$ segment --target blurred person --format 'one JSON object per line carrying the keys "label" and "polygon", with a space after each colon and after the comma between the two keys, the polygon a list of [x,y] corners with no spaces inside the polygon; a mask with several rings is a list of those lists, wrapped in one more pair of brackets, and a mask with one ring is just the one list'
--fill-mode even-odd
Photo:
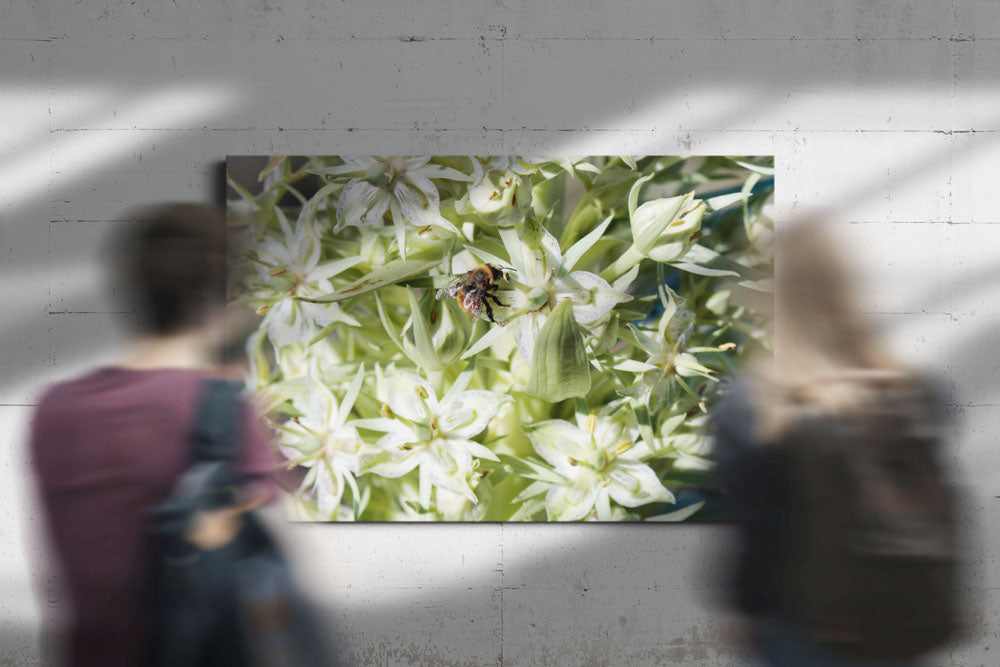
{"label": "blurred person", "polygon": [[[214,375],[215,353],[223,342],[226,291],[225,218],[220,210],[196,204],[175,204],[148,210],[118,240],[113,261],[117,281],[137,310],[136,328],[130,349],[116,362],[46,389],[34,414],[30,448],[43,508],[67,610],[66,644],[61,652],[69,665],[150,665],[153,618],[150,578],[149,510],[168,497],[190,461],[192,425],[203,383]],[[240,514],[275,497],[271,476],[275,463],[253,411],[243,404],[236,467],[244,479],[236,505],[197,513],[188,525],[186,538],[199,549],[212,550],[229,543],[240,529]]]}
{"label": "blurred person", "polygon": [[778,232],[775,307],[776,338],[774,358],[759,361],[731,386],[714,419],[718,474],[734,511],[737,537],[726,587],[729,604],[743,616],[743,637],[763,664],[776,666],[911,665],[955,636],[961,618],[957,601],[955,497],[942,465],[940,447],[946,419],[946,400],[939,383],[898,363],[876,340],[863,319],[833,234],[816,223],[798,223]]}

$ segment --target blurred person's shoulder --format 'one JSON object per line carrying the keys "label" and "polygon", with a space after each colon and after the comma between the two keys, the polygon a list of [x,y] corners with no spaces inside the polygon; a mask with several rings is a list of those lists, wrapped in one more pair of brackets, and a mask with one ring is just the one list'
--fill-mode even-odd
{"label": "blurred person's shoulder", "polygon": [[87,371],[73,377],[58,381],[48,385],[41,391],[37,405],[69,402],[84,398],[92,397],[97,393],[126,390],[130,392],[155,389],[157,394],[166,395],[173,390],[197,389],[201,381],[209,377],[203,370],[184,368],[166,368],[138,369],[121,366],[105,365]]}
{"label": "blurred person's shoulder", "polygon": [[914,399],[936,421],[942,423],[951,421],[952,417],[949,408],[954,402],[951,387],[943,378],[926,371],[911,373],[912,380],[916,389]]}
{"label": "blurred person's shoulder", "polygon": [[110,410],[119,411],[129,408],[152,408],[164,411],[164,415],[172,414],[182,418],[188,417],[200,385],[205,376],[200,370],[177,368],[137,369],[115,366],[101,366],[73,377],[50,384],[40,392],[34,413],[35,424],[75,420],[89,421]]}
{"label": "blurred person's shoulder", "polygon": [[878,371],[859,378],[859,384],[867,386],[872,401],[881,404],[888,412],[907,413],[915,419],[941,426],[951,420],[949,408],[953,403],[953,395],[949,385],[944,379],[927,370],[907,369],[889,371]]}

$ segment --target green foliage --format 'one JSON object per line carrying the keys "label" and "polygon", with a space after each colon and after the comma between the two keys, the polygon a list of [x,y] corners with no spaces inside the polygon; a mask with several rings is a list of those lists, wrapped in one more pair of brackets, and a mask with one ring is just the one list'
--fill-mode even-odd
{"label": "green foliage", "polygon": [[771,348],[761,317],[733,298],[740,290],[770,290],[773,223],[767,212],[773,192],[772,160],[758,157],[604,157],[539,159],[512,157],[277,157],[260,172],[260,187],[231,180],[230,215],[239,238],[233,259],[235,301],[260,315],[259,329],[248,340],[249,382],[288,466],[309,469],[291,504],[295,517],[317,520],[496,521],[519,520],[682,520],[711,514],[698,503],[678,507],[673,496],[680,489],[704,486],[712,464],[706,423],[722,384],[744,356]]}

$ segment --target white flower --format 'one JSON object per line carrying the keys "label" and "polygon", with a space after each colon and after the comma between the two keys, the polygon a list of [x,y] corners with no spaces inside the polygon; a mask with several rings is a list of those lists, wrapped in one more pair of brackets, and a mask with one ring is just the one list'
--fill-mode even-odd
{"label": "white flower", "polygon": [[283,381],[288,381],[306,377],[311,374],[316,380],[323,381],[319,370],[341,364],[343,360],[331,344],[328,339],[322,339],[310,346],[304,343],[297,343],[283,347],[276,352],[277,362],[277,367],[281,372]]}
{"label": "white flower", "polygon": [[252,297],[267,302],[257,312],[266,313],[264,321],[270,341],[277,348],[297,342],[306,343],[314,337],[320,329],[335,322],[342,322],[354,326],[361,326],[357,320],[343,311],[337,303],[314,303],[300,300],[324,296],[334,290],[329,279],[360,262],[361,257],[351,257],[320,264],[321,245],[310,218],[311,207],[305,206],[293,232],[281,209],[275,209],[285,240],[268,239],[261,243],[254,256],[261,282],[251,290]]}
{"label": "white flower", "polygon": [[500,309],[498,319],[502,318],[510,325],[491,329],[463,354],[464,359],[490,346],[500,338],[512,333],[516,334],[519,352],[526,363],[531,364],[536,340],[550,313],[558,302],[569,299],[573,304],[573,316],[577,323],[586,326],[598,326],[617,304],[628,301],[632,298],[623,291],[631,280],[629,275],[612,286],[594,273],[572,270],[583,255],[602,234],[610,222],[610,218],[596,229],[571,247],[564,256],[555,237],[543,228],[537,228],[539,242],[537,248],[532,248],[511,229],[501,229],[500,233],[514,270],[510,274],[514,289],[498,290],[497,295],[507,308]]}
{"label": "white flower", "polygon": [[545,421],[534,425],[527,431],[533,447],[564,481],[560,484],[553,484],[546,495],[545,504],[549,520],[570,521],[583,519],[593,512],[598,519],[610,520],[615,516],[610,504],[610,499],[624,507],[635,507],[655,501],[673,502],[673,496],[661,483],[653,470],[639,459],[645,447],[634,447],[635,434],[622,419],[607,417],[607,410],[603,410],[601,419],[595,413],[579,420],[583,423],[575,425],[560,419]]}
{"label": "white flower", "polygon": [[310,489],[315,493],[320,513],[329,520],[338,520],[338,513],[345,487],[350,487],[356,503],[360,499],[355,477],[360,471],[361,457],[367,449],[355,426],[347,420],[361,387],[364,371],[363,365],[358,371],[342,402],[338,405],[336,398],[327,386],[310,378],[306,383],[306,391],[301,392],[292,399],[292,405],[302,414],[280,426],[279,449],[290,462],[312,469],[303,482],[303,490]]}
{"label": "white flower", "polygon": [[682,390],[696,400],[704,412],[705,408],[698,393],[687,383],[690,378],[700,377],[716,383],[716,373],[699,362],[694,352],[720,352],[732,349],[736,346],[730,343],[715,347],[685,347],[693,316],[691,312],[680,308],[672,291],[665,287],[666,303],[664,311],[658,323],[655,336],[643,331],[631,324],[628,325],[635,339],[647,356],[646,361],[628,359],[618,363],[616,369],[637,374],[637,383],[627,392],[632,394],[654,413],[664,405],[673,403],[678,396],[677,389]]}
{"label": "white flower", "polygon": [[387,209],[391,211],[400,253],[405,259],[405,233],[404,220],[418,227],[432,226],[441,228],[458,237],[460,231],[440,214],[440,195],[431,178],[467,181],[470,177],[456,170],[429,163],[430,157],[360,157],[343,157],[345,165],[337,170],[341,173],[359,173],[364,175],[350,179],[341,192],[338,204],[339,221],[334,229],[335,233],[346,226],[362,226],[379,224]]}
{"label": "white flower", "polygon": [[530,177],[538,169],[527,165],[517,158],[508,156],[496,156],[488,158],[472,157],[473,168],[472,181],[468,191],[468,203],[474,211],[480,214],[484,221],[499,227],[513,226],[522,220],[531,208],[532,196]]}
{"label": "white flower", "polygon": [[[694,199],[694,192],[684,195],[647,201],[633,210],[630,205],[630,217],[635,249],[644,256],[659,262],[672,262],[680,260],[694,244],[698,236],[706,206],[704,202]],[[641,184],[643,179],[636,183]]]}
{"label": "white flower", "polygon": [[374,445],[382,451],[364,466],[365,470],[387,477],[399,477],[418,467],[420,502],[424,508],[430,508],[432,488],[436,487],[461,496],[475,504],[479,501],[470,483],[478,465],[472,457],[498,461],[496,455],[488,448],[472,439],[484,430],[508,396],[490,391],[465,390],[471,377],[471,371],[463,372],[439,402],[430,383],[414,373],[395,370],[388,375],[386,383],[387,405],[386,418],[357,421],[358,426],[386,433]]}
{"label": "white flower", "polygon": [[463,495],[454,493],[440,486],[436,491],[436,502],[437,512],[443,521],[455,521],[470,522],[483,520],[492,500],[492,486],[488,479],[483,477],[483,473],[478,471],[473,474],[474,488],[477,499],[473,502]]}

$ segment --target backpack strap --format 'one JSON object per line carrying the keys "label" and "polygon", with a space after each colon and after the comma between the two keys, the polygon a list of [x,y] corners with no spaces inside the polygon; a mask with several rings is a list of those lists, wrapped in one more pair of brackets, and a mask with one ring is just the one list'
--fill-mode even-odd
{"label": "backpack strap", "polygon": [[235,463],[241,413],[240,390],[237,384],[227,380],[212,378],[204,381],[201,386],[191,438],[190,463],[185,486],[199,488],[203,507],[219,507],[234,503],[239,479]]}
{"label": "backpack strap", "polygon": [[191,463],[233,461],[235,456],[240,407],[238,399],[239,389],[236,384],[227,380],[213,378],[203,381],[201,389],[191,439]]}

